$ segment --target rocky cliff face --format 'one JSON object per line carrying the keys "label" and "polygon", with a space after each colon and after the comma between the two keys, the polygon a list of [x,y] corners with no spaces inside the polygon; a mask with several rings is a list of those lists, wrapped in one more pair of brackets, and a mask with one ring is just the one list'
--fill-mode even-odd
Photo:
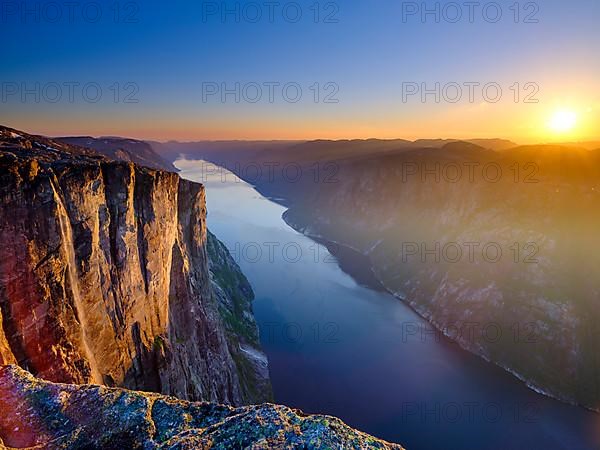
{"label": "rocky cliff face", "polygon": [[[222,316],[228,285],[215,292],[218,283],[211,282],[206,244],[205,203],[203,186],[180,179],[176,174],[138,167],[131,163],[114,162],[89,150],[3,128],[0,132],[0,299],[0,364],[16,363],[43,379],[68,383],[95,383],[161,392],[185,399],[237,404],[268,399],[269,395],[266,369],[240,372],[239,366],[255,367],[262,356],[254,340],[245,344],[252,349],[250,358],[224,326]],[[251,295],[247,291],[239,300],[248,311]],[[240,271],[232,264],[226,266],[232,274]],[[228,254],[221,252],[221,261],[227,261]],[[247,326],[250,330],[255,324],[249,320]]]}
{"label": "rocky cliff face", "polygon": [[236,408],[210,403],[190,403],[159,395],[93,386],[59,385],[38,380],[16,366],[0,367],[0,447],[59,449],[135,449],[272,449],[279,448],[326,449],[403,449],[398,445],[390,444],[354,430],[335,418],[323,416],[308,416],[299,411],[276,405],[267,405]]}

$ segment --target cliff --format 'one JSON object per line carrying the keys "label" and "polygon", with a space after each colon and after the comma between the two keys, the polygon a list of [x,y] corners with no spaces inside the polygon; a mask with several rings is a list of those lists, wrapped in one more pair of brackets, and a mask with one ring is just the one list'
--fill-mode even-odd
{"label": "cliff", "polygon": [[258,406],[236,408],[210,403],[191,403],[164,396],[88,385],[82,386],[55,384],[38,380],[16,366],[0,367],[0,447],[4,445],[10,448],[78,449],[240,449],[244,448],[261,449],[285,448],[386,449],[402,450],[400,446],[381,441],[351,428],[336,418],[324,416],[310,416],[286,407],[266,404]]}
{"label": "cliff", "polygon": [[[91,150],[0,127],[0,310],[2,318],[0,330],[0,364],[17,364],[43,379],[67,383],[96,383],[164,393],[185,399],[237,404],[262,401],[271,398],[265,361],[256,339],[240,343],[224,324],[228,292],[237,292],[237,286],[220,286],[218,280],[211,281],[206,243],[204,186],[183,180],[176,174],[113,161]],[[239,276],[239,269],[222,249],[219,262],[233,276]],[[246,289],[236,300],[246,312],[251,310],[251,290]],[[257,334],[254,320],[247,320],[246,328]]]}

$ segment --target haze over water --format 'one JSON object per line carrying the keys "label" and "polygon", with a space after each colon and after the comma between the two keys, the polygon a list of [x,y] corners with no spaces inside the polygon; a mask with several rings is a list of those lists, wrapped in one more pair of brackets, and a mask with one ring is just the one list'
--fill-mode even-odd
{"label": "haze over water", "polygon": [[207,189],[208,227],[230,250],[252,285],[256,295],[254,309],[261,332],[261,343],[268,357],[276,402],[300,408],[309,413],[321,413],[338,416],[352,426],[390,441],[399,442],[410,450],[431,449],[481,450],[516,449],[548,449],[580,450],[600,447],[600,416],[537,394],[503,370],[468,353],[431,331],[430,326],[407,306],[390,295],[361,286],[342,270],[326,248],[290,228],[281,217],[286,208],[265,198],[251,186],[229,173],[224,181],[220,175],[204,177],[202,161],[179,160],[176,164],[184,178],[204,183]]}

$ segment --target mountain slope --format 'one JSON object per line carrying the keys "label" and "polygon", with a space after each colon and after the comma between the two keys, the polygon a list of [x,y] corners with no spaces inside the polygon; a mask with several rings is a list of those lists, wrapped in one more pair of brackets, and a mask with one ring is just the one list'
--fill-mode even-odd
{"label": "mountain slope", "polygon": [[90,148],[113,160],[132,162],[138,165],[158,170],[163,170],[171,172],[177,172],[177,169],[170,163],[166,161],[154,150],[150,144],[142,141],[132,139],[113,137],[107,137],[95,138],[87,136],[80,137],[59,137],[54,140],[76,146]]}
{"label": "mountain slope", "polygon": [[[567,401],[600,411],[600,362],[595,349],[599,341],[600,271],[600,243],[597,232],[600,227],[600,153],[556,147],[523,147],[497,154],[479,151],[448,154],[431,150],[350,162],[341,166],[335,183],[293,187],[287,192],[290,209],[285,216],[287,221],[303,232],[352,246],[369,256],[374,274],[390,292],[409,303],[413,308],[465,348],[511,371],[535,389]],[[472,182],[466,168],[466,164],[492,168],[488,175],[477,169]],[[456,164],[463,167],[463,175],[454,181]]]}

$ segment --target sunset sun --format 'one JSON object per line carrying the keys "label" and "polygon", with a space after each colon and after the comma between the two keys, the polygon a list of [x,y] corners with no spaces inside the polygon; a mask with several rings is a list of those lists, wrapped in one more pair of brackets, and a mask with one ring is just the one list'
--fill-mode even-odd
{"label": "sunset sun", "polygon": [[573,130],[577,123],[577,115],[575,112],[568,110],[559,110],[554,113],[550,119],[549,124],[549,128],[555,133],[567,133]]}

